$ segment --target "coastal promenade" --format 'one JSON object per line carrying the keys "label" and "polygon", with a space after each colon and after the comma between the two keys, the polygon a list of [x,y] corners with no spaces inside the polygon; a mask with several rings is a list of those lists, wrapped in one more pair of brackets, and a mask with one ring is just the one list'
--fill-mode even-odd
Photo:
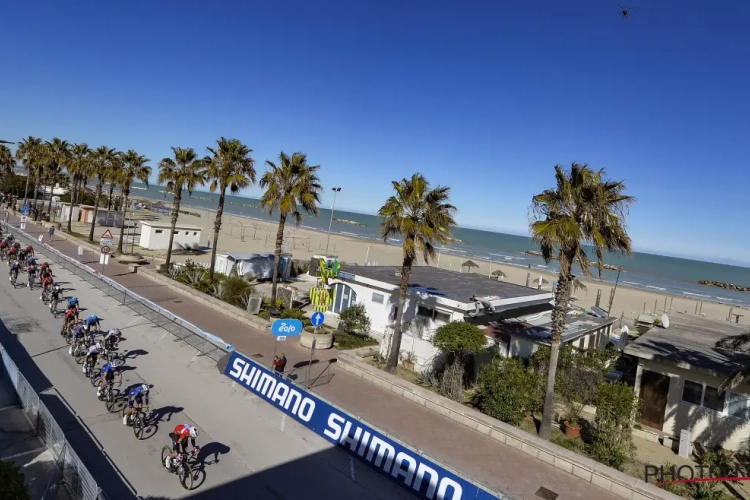
{"label": "coastal promenade", "polygon": [[[513,498],[539,498],[535,493],[542,487],[557,494],[559,500],[579,498],[615,499],[619,497],[592,484],[567,473],[453,421],[363,380],[326,362],[338,356],[335,350],[317,352],[318,364],[314,365],[320,372],[327,365],[333,376],[328,384],[315,387],[314,392],[403,441],[410,446],[461,472],[493,490],[502,492]],[[177,315],[225,340],[238,350],[254,358],[261,363],[270,364],[276,342],[272,336],[226,316],[185,295],[177,294],[145,277],[129,271],[127,266],[116,263],[113,258],[103,271],[106,276]],[[76,242],[62,239],[57,234],[50,243],[56,250],[99,270],[98,254],[94,260],[90,251],[78,256]],[[289,363],[287,372],[307,363],[310,351],[292,342],[283,344]],[[47,244],[46,228],[29,223],[25,231],[36,237],[44,234]],[[19,221],[11,217],[11,224]]]}

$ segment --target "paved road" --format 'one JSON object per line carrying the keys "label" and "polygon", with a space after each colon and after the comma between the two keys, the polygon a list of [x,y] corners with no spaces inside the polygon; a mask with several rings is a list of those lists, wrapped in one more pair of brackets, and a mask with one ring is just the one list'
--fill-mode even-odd
{"label": "paved road", "polygon": [[[111,500],[139,496],[144,498],[221,497],[232,495],[264,500],[324,498],[398,499],[411,497],[360,463],[350,461],[346,455],[291,420],[283,419],[280,413],[243,389],[233,387],[209,359],[195,356],[195,351],[172,336],[63,270],[54,269],[57,281],[66,282],[88,313],[95,313],[104,319],[103,327],[120,327],[125,338],[121,348],[130,350],[122,388],[146,382],[152,384],[152,404],[161,419],[153,436],[138,442],[130,429],[123,426],[120,414],[109,413],[67,350],[64,339],[59,335],[61,320],[53,317],[39,299],[39,292],[19,287],[14,290],[3,271],[0,281],[0,321],[0,340],[59,421],[74,448],[86,463]],[[181,422],[195,425],[202,431],[198,441],[202,448],[203,474],[197,479],[202,483],[191,495],[181,489],[176,476],[167,474],[160,466],[160,453],[172,428]]]}

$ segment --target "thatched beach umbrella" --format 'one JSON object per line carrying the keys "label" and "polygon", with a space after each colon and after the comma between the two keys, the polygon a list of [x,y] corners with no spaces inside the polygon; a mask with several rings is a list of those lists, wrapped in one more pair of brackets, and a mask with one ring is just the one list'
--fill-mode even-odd
{"label": "thatched beach umbrella", "polygon": [[491,273],[491,275],[496,278],[495,279],[499,280],[503,280],[504,279],[507,277],[505,273],[501,270],[496,270]]}
{"label": "thatched beach umbrella", "polygon": [[475,268],[479,268],[479,266],[477,264],[470,260],[464,261],[461,266],[462,270],[463,270],[464,267],[467,267],[468,269]]}

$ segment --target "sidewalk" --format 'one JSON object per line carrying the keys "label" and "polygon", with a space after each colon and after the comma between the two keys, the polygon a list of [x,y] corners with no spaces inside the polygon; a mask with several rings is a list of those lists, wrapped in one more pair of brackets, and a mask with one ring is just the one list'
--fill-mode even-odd
{"label": "sidewalk", "polygon": [[[535,493],[543,487],[559,495],[556,500],[576,499],[614,499],[620,497],[505,445],[363,380],[327,362],[336,358],[338,352],[332,349],[315,353],[319,364],[314,364],[311,375],[313,379],[327,367],[333,377],[328,384],[317,386],[313,389],[318,395],[360,417],[369,423],[397,437],[414,448],[457,470],[494,490],[503,492],[511,497],[527,499],[540,498]],[[270,365],[272,354],[277,343],[273,337],[230,318],[186,296],[172,291],[136,273],[131,273],[126,266],[111,259],[103,274],[129,289],[231,344],[238,350],[262,363]],[[304,380],[309,351],[297,343],[287,342],[278,348],[288,356],[288,374],[300,367],[297,373],[300,380]],[[56,233],[50,245],[60,252],[99,270],[98,260],[92,263],[92,252],[86,251],[82,257],[77,255],[77,242],[64,240]],[[45,228],[29,222],[25,232],[36,237],[45,234],[45,242],[49,243]],[[17,227],[18,219],[11,216],[10,222]],[[107,325],[105,317],[104,328],[118,325]]]}

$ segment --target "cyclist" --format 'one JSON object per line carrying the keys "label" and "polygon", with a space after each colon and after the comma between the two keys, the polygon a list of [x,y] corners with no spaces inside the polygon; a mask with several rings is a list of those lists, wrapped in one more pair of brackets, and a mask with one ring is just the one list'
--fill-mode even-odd
{"label": "cyclist", "polygon": [[9,273],[10,281],[15,283],[18,277],[19,272],[21,267],[19,263],[15,261],[10,264],[10,269]]}
{"label": "cyclist", "polygon": [[[62,288],[60,284],[59,283],[55,283],[52,288],[51,291],[51,295],[50,299],[52,304],[56,305],[61,300],[62,296]],[[49,278],[50,280],[53,278]]]}
{"label": "cyclist", "polygon": [[73,308],[69,307],[66,311],[63,322],[63,334],[69,333],[71,328],[75,324],[77,317],[78,313],[77,309],[74,305]]}
{"label": "cyclist", "polygon": [[101,371],[101,380],[97,390],[97,397],[101,397],[103,391],[109,384],[113,383],[117,370],[108,361],[103,367]]}
{"label": "cyclist", "polygon": [[165,461],[165,467],[170,469],[172,462],[181,450],[182,455],[187,454],[187,443],[189,438],[194,452],[196,455],[200,453],[200,449],[196,444],[196,439],[199,433],[198,429],[192,426],[185,424],[181,424],[176,426],[169,436],[172,442],[172,452]]}
{"label": "cyclist", "polygon": [[104,344],[107,349],[111,349],[115,347],[119,342],[121,335],[120,329],[113,328],[108,331],[104,339]]}
{"label": "cyclist", "polygon": [[83,326],[79,325],[73,329],[71,333],[72,339],[70,353],[72,353],[78,343],[84,343],[85,330]]}
{"label": "cyclist", "polygon": [[79,305],[79,301],[77,297],[70,297],[67,302],[67,306],[66,310],[76,309],[76,318],[77,316],[77,310]]}
{"label": "cyclist", "polygon": [[44,300],[45,297],[49,298],[49,293],[54,285],[53,278],[50,276],[43,277],[45,276],[42,273],[42,295],[40,296],[40,300]]}
{"label": "cyclist", "polygon": [[131,389],[127,397],[127,408],[123,420],[123,425],[127,425],[129,416],[135,412],[135,406],[137,403],[138,408],[142,408],[144,404],[148,405],[149,403],[148,397],[149,393],[149,387],[147,384],[143,384]]}
{"label": "cyclist", "polygon": [[25,254],[32,257],[35,255],[33,247],[31,245],[27,245],[24,250]]}
{"label": "cyclist", "polygon": [[92,333],[93,327],[96,326],[96,331],[100,330],[100,317],[99,319],[95,313],[85,319],[84,324],[87,332]]}
{"label": "cyclist", "polygon": [[18,249],[14,246],[10,248],[9,248],[7,252],[9,263],[17,260]]}
{"label": "cyclist", "polygon": [[37,265],[35,257],[33,255],[29,255],[27,250],[25,249],[23,254],[27,256],[26,260],[26,264],[30,266],[36,266]]}
{"label": "cyclist", "polygon": [[36,278],[37,270],[36,266],[31,266],[30,264],[27,268],[28,278],[28,285],[29,289],[32,289],[34,285],[34,282]]}
{"label": "cyclist", "polygon": [[2,239],[4,240],[0,241],[0,252],[2,255],[6,255],[9,244],[8,246],[8,240],[6,239]]}
{"label": "cyclist", "polygon": [[89,348],[85,357],[82,369],[84,373],[88,373],[87,368],[89,366],[91,370],[95,369],[96,364],[98,359],[98,355],[102,353],[104,349],[100,342],[98,342]]}
{"label": "cyclist", "polygon": [[44,262],[40,267],[40,270],[42,278],[47,277],[47,276],[51,278],[53,277],[51,269],[48,263]]}

